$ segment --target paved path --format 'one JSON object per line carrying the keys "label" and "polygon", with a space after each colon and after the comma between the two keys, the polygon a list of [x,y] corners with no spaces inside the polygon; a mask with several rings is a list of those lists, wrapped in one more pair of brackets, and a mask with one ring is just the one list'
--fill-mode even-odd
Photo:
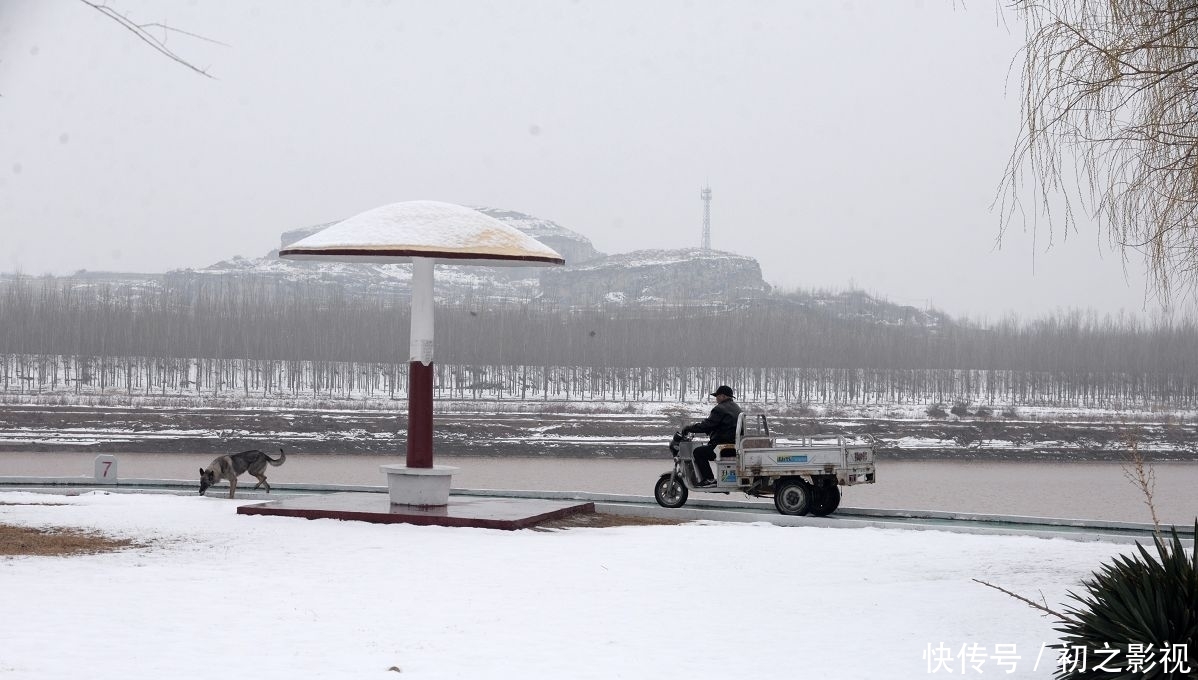
{"label": "paved path", "polygon": [[[781,526],[799,526],[841,528],[882,528],[912,530],[935,530],[975,534],[1022,535],[1077,540],[1151,544],[1153,531],[1151,524],[1091,520],[909,510],[876,509],[843,507],[829,517],[787,516],[777,513],[769,500],[731,498],[724,494],[694,494],[684,507],[676,509],[661,508],[651,497],[630,495],[576,492],[453,489],[451,497],[480,497],[583,501],[592,502],[599,513],[701,521],[738,522],[763,522]],[[0,477],[0,490],[77,494],[97,490],[127,493],[151,493],[198,494],[197,482],[188,480],[121,479],[111,483],[99,484],[91,477]],[[271,495],[261,491],[239,490],[238,498],[244,500],[275,500],[295,496],[346,492],[387,493],[386,486],[289,484],[273,484]],[[1187,545],[1194,546],[1193,525],[1177,528]],[[224,487],[215,487],[211,494],[224,495]]]}

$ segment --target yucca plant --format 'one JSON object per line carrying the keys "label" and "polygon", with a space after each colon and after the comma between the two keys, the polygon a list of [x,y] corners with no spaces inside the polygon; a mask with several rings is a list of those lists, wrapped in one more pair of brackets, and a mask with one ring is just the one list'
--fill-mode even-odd
{"label": "yucca plant", "polygon": [[[1119,556],[1094,573],[1092,579],[1083,582],[1084,594],[1069,593],[1076,604],[1066,608],[1056,629],[1062,636],[1063,649],[1084,649],[1090,651],[1085,670],[1078,664],[1058,668],[1057,678],[1122,678],[1178,680],[1182,678],[1198,678],[1198,560],[1198,551],[1186,552],[1175,527],[1169,539],[1158,534],[1154,538],[1156,556],[1137,543],[1137,554]],[[1172,647],[1185,646],[1186,664],[1160,663],[1161,651],[1167,644]],[[1143,658],[1145,648],[1151,649],[1150,659],[1134,668],[1129,668],[1129,658]],[[1111,661],[1100,665],[1113,670],[1094,670],[1094,665],[1104,659]],[[1095,651],[1104,649],[1119,651],[1098,656]],[[1176,672],[1180,668],[1188,668],[1190,672]],[[1194,533],[1198,535],[1197,519]]]}

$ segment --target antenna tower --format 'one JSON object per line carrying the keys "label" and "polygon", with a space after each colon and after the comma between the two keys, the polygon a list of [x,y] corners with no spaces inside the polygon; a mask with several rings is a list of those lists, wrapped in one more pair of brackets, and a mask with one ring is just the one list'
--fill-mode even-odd
{"label": "antenna tower", "polygon": [[711,250],[710,241],[710,205],[712,192],[709,186],[705,186],[701,191],[701,198],[704,203],[704,210],[702,240],[702,250]]}

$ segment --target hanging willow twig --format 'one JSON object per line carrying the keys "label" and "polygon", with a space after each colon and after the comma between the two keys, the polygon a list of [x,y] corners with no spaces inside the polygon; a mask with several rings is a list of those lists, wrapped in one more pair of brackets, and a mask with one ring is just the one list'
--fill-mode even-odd
{"label": "hanging willow twig", "polygon": [[226,46],[220,42],[194,33],[171,27],[161,23],[153,23],[139,24],[118,12],[103,2],[99,2],[92,0],[79,0],[84,4],[99,12],[136,36],[158,52],[198,74],[208,78],[214,78],[206,69],[202,69],[179,55],[167,46],[165,40],[159,38],[150,32],[152,28],[162,31],[164,35],[171,33],[177,33],[209,42]]}
{"label": "hanging willow twig", "polygon": [[1193,293],[1198,282],[1198,3],[1161,0],[1016,0],[1011,8],[1027,22],[1021,83],[1022,127],[996,197],[1004,232],[1017,215],[1024,215],[1023,197],[1030,191],[1038,214],[1047,217],[1050,233],[1059,228],[1066,236],[1077,229],[1080,214],[1095,220],[1128,260],[1129,253],[1142,255],[1151,278],[1150,287],[1166,305],[1175,293]]}

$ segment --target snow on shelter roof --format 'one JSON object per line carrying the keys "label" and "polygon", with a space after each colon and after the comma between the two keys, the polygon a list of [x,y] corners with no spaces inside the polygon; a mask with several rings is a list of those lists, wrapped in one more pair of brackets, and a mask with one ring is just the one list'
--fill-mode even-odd
{"label": "snow on shelter roof", "polygon": [[474,264],[490,266],[544,266],[565,264],[560,254],[524,233],[478,211],[454,204],[432,201],[409,201],[386,205],[361,213],[313,234],[280,250],[280,258],[301,260],[331,260],[373,263],[396,263],[418,258],[429,258],[454,264]]}

